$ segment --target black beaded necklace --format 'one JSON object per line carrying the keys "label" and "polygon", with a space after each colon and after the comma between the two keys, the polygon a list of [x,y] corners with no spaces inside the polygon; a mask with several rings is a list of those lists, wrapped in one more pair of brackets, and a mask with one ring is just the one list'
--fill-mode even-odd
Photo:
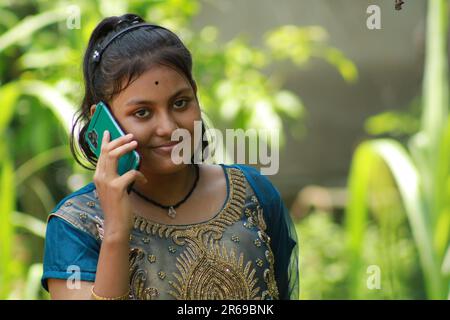
{"label": "black beaded necklace", "polygon": [[175,209],[177,208],[187,200],[194,190],[196,186],[199,179],[199,169],[198,164],[194,164],[194,165],[196,172],[196,178],[192,187],[188,193],[182,200],[177,203],[173,205],[163,205],[149,198],[133,188],[132,189],[133,193],[134,192],[143,199],[153,204],[154,205],[166,210],[168,210],[167,215],[173,219],[176,217],[176,211]]}

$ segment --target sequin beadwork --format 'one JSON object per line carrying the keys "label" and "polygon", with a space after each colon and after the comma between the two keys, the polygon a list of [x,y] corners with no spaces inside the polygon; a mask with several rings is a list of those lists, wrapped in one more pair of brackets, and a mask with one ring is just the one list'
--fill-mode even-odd
{"label": "sequin beadwork", "polygon": [[[136,215],[130,241],[130,251],[129,255],[130,299],[180,299],[184,300],[223,299],[279,299],[279,294],[274,274],[274,260],[263,212],[257,198],[241,170],[237,168],[223,167],[227,182],[227,198],[221,210],[211,219],[201,223],[186,225],[168,225],[152,221]],[[60,216],[74,225],[92,234],[98,241],[102,241],[102,221],[103,215],[95,190],[76,196],[66,203],[64,211],[52,214]]]}

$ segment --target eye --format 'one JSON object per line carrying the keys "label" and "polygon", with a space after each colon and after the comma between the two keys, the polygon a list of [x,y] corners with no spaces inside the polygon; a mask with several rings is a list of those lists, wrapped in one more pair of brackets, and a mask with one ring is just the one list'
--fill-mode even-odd
{"label": "eye", "polygon": [[135,113],[136,116],[137,114],[138,118],[144,118],[146,117],[145,114],[147,111],[148,113],[150,112],[146,109],[141,109]]}
{"label": "eye", "polygon": [[181,99],[177,101],[174,104],[174,108],[177,109],[181,109],[185,107],[189,101],[191,99]]}

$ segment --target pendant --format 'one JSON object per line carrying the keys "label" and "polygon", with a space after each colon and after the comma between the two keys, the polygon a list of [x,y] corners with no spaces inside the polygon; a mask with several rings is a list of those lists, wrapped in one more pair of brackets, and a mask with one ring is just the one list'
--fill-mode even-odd
{"label": "pendant", "polygon": [[175,219],[176,215],[176,212],[174,208],[172,207],[174,206],[170,206],[169,210],[168,211],[168,216],[172,218],[173,219]]}

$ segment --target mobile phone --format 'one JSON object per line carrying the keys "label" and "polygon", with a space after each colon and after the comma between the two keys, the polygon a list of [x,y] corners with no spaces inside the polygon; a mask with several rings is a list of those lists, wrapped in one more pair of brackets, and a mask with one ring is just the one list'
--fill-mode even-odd
{"label": "mobile phone", "polygon": [[[110,141],[126,135],[125,131],[121,127],[118,122],[114,117],[106,104],[101,101],[96,105],[96,109],[91,119],[85,134],[85,139],[88,143],[92,151],[99,157],[101,150],[101,144],[104,131],[108,130],[110,134]],[[119,158],[118,165],[118,174],[122,175],[130,170],[139,170],[140,164],[140,156],[134,149]],[[131,184],[129,188],[130,190],[132,185]]]}

